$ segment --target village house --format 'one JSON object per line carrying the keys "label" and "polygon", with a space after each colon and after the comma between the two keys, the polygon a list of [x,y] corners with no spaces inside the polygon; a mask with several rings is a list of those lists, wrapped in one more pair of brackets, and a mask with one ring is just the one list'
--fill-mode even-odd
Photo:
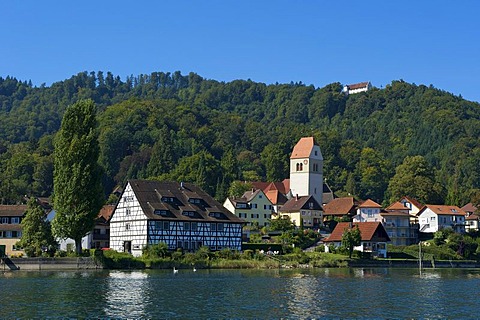
{"label": "village house", "polygon": [[286,218],[288,217],[293,224],[298,227],[317,228],[321,225],[323,225],[323,212],[322,207],[316,200],[313,196],[296,196],[293,198],[288,200],[283,207],[279,210],[279,218]]}
{"label": "village house", "polygon": [[8,256],[19,255],[23,255],[24,251],[17,247],[16,244],[20,239],[22,235],[22,231],[21,222],[24,217],[27,210],[27,205],[0,205],[0,244],[4,249],[4,253]]}
{"label": "village house", "polygon": [[354,94],[362,92],[366,92],[372,88],[372,86],[370,82],[362,82],[360,83],[344,85],[342,92],[346,94]]}
{"label": "village house", "polygon": [[466,232],[471,232],[480,230],[479,229],[480,215],[478,212],[478,208],[471,203],[467,204],[461,208],[466,214],[466,221],[465,228]]}
{"label": "village house", "polygon": [[342,197],[338,198],[335,198],[323,206],[324,214],[324,220],[333,220],[336,218],[341,218],[339,219],[346,218],[350,219],[356,214],[358,205],[359,205],[358,201],[351,197]]}
{"label": "village house", "polygon": [[371,253],[373,257],[378,257],[387,258],[387,242],[390,242],[390,239],[382,224],[379,222],[358,222],[354,223],[348,222],[339,222],[329,237],[324,240],[325,251],[329,253],[329,246],[333,245],[336,249],[342,245],[342,237],[345,230],[356,228],[360,229],[361,237],[361,245],[354,247],[354,250]]}
{"label": "village house", "polygon": [[234,250],[241,250],[243,220],[231,213],[212,197],[196,186],[190,183],[166,182],[143,180],[129,180],[126,185],[110,219],[110,248],[122,252],[128,252],[136,256],[140,256],[144,247],[162,242],[167,245],[169,250],[181,249],[187,251],[194,251],[203,246],[207,246],[213,251],[221,250],[227,248]]}
{"label": "village house", "polygon": [[370,199],[369,199],[361,203],[357,208],[357,214],[353,217],[353,221],[356,222],[382,222],[382,218],[380,214],[380,213],[382,206],[379,204]]}
{"label": "village house", "polygon": [[423,233],[435,233],[435,232],[445,228],[451,228],[454,232],[461,233],[465,233],[465,222],[466,214],[463,210],[456,206],[444,205],[425,205],[422,210],[418,213],[419,223],[419,231]]}
{"label": "village house", "polygon": [[255,189],[261,189],[265,194],[272,204],[274,213],[275,212],[276,214],[279,210],[287,201],[291,196],[289,193],[290,188],[289,187],[289,179],[285,179],[281,182],[251,182]]}
{"label": "village house", "polygon": [[418,230],[415,224],[411,224],[410,217],[409,208],[404,206],[401,202],[395,202],[379,214],[382,216],[382,223],[389,236],[391,240],[393,245],[409,245],[417,243],[418,239]]}
{"label": "village house", "polygon": [[[108,221],[110,217],[113,212],[114,206],[112,205],[104,205],[101,209],[97,216],[95,220],[95,224],[94,229],[83,237],[81,241],[81,246],[83,250],[94,249],[98,249],[109,248],[109,225]],[[56,238],[58,245],[57,249],[63,251],[75,251],[75,243],[74,239],[68,238]],[[52,222],[56,214],[56,210],[52,210],[46,215],[46,220]]]}
{"label": "village house", "polygon": [[239,198],[230,197],[225,200],[223,206],[232,213],[246,221],[250,225],[257,225],[261,227],[269,225],[271,218],[272,212],[274,212],[272,203],[262,190],[259,189],[255,190],[250,190],[246,192]]}

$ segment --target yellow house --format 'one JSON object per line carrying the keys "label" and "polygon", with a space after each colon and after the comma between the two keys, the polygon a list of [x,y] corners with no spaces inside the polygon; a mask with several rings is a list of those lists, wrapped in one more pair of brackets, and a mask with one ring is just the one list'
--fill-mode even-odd
{"label": "yellow house", "polygon": [[272,203],[262,190],[258,189],[245,192],[240,198],[232,198],[230,197],[226,199],[223,205],[225,208],[238,217],[246,221],[249,225],[253,225],[257,223],[261,227],[269,225],[273,209],[273,205]]}
{"label": "yellow house", "polygon": [[22,234],[21,220],[22,220],[27,210],[27,205],[0,205],[0,245],[5,246],[5,254],[8,256],[23,255],[25,251],[17,249],[16,244],[20,239]]}
{"label": "yellow house", "polygon": [[300,227],[303,221],[303,227],[314,228],[318,228],[323,222],[323,211],[322,207],[316,200],[313,196],[295,196],[287,201],[284,206],[280,209],[279,213],[279,217],[284,218],[289,217],[291,221],[295,226]]}

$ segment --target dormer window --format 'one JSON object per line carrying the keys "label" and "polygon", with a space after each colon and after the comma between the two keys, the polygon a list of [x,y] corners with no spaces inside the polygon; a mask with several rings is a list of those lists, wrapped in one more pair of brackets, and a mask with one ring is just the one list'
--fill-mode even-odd
{"label": "dormer window", "polygon": [[193,217],[195,216],[195,212],[193,211],[184,211],[183,210],[182,215],[186,216]]}
{"label": "dormer window", "polygon": [[195,198],[189,198],[188,202],[191,203],[195,204],[199,204],[201,203],[201,199]]}
{"label": "dormer window", "polygon": [[167,214],[167,210],[162,210],[156,209],[155,211],[154,209],[154,214],[163,216],[167,216],[168,212]]}
{"label": "dormer window", "polygon": [[457,210],[453,208],[452,207],[451,212],[456,213],[457,211]]}
{"label": "dormer window", "polygon": [[162,202],[171,203],[173,203],[175,198],[171,197],[162,197]]}

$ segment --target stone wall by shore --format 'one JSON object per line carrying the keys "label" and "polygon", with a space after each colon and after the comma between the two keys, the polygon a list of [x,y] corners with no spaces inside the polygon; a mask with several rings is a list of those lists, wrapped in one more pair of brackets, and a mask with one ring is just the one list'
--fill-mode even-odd
{"label": "stone wall by shore", "polygon": [[5,262],[5,266],[1,266],[7,269],[14,270],[70,270],[93,269],[103,269],[103,265],[95,260],[93,257],[80,257],[76,258],[12,258]]}

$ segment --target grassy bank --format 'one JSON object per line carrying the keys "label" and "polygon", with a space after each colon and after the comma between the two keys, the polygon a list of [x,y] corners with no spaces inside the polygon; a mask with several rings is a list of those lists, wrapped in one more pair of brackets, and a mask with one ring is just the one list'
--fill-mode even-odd
{"label": "grassy bank", "polygon": [[218,252],[205,254],[205,253],[175,253],[162,257],[152,257],[150,256],[134,257],[126,253],[121,253],[111,250],[101,252],[97,252],[96,257],[107,269],[170,269],[174,268],[183,269],[193,268],[202,269],[208,268],[213,269],[259,269],[317,267],[347,267],[349,259],[345,256],[337,254],[314,252],[300,252],[276,256],[250,252],[239,253],[235,252]]}

